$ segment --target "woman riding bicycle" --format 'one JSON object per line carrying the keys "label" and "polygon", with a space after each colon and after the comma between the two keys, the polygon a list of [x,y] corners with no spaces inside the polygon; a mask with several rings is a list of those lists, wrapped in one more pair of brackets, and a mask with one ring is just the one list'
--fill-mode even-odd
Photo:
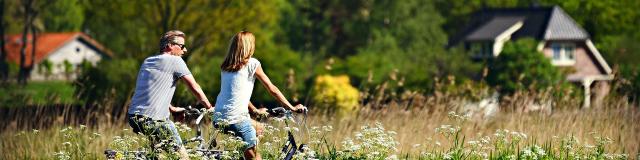
{"label": "woman riding bicycle", "polygon": [[255,49],[255,37],[251,32],[241,31],[232,37],[227,54],[221,67],[221,88],[215,104],[214,126],[222,127],[223,130],[230,131],[236,136],[240,137],[245,142],[244,153],[245,159],[261,159],[257,149],[257,143],[256,130],[252,125],[248,107],[250,98],[253,90],[255,79],[259,79],[269,92],[273,96],[286,108],[295,111],[303,111],[307,108],[300,104],[293,106],[289,102],[276,86],[272,84],[268,77],[264,72],[259,61],[252,57]]}

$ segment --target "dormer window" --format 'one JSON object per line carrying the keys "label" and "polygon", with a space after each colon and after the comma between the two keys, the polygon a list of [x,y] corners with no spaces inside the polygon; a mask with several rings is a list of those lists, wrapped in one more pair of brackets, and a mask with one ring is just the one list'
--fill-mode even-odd
{"label": "dormer window", "polygon": [[552,64],[557,65],[571,65],[575,64],[575,44],[573,43],[553,43],[551,44],[552,56]]}

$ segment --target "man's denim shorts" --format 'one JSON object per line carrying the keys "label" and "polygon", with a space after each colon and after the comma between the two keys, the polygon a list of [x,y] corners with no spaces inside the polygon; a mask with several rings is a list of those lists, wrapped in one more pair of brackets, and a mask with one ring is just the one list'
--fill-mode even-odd
{"label": "man's denim shorts", "polygon": [[257,142],[256,131],[254,127],[252,125],[251,120],[246,120],[244,121],[226,126],[221,126],[214,124],[215,128],[225,127],[221,129],[226,133],[230,132],[234,134],[236,136],[241,138],[245,144],[244,150],[248,149],[252,147],[256,146]]}

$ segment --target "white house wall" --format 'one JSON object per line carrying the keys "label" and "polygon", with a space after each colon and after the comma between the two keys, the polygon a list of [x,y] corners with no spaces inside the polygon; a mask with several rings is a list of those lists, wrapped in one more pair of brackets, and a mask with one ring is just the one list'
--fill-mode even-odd
{"label": "white house wall", "polygon": [[[64,72],[64,62],[65,60],[72,64],[74,71],[85,60],[89,62],[95,66],[103,58],[100,54],[85,43],[76,39],[69,42],[64,45],[56,50],[43,60],[39,64],[35,66],[34,70],[31,75],[31,80],[46,80],[43,70],[42,72],[37,69],[39,69],[38,65],[41,65],[46,59],[52,63],[51,73],[53,74],[47,78],[50,80],[66,80],[67,78]],[[77,75],[74,73],[68,78],[75,79]]]}

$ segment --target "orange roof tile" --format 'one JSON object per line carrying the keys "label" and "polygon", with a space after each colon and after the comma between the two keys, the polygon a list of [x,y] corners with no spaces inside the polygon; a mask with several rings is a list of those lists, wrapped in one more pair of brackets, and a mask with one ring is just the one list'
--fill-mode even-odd
{"label": "orange roof tile", "polygon": [[[36,40],[36,44],[35,63],[39,63],[50,54],[67,43],[77,38],[82,38],[102,52],[108,56],[112,56],[111,52],[85,34],[81,32],[70,32],[68,33],[43,33],[38,35]],[[23,43],[22,38],[22,34],[16,34],[12,35],[5,36],[5,46],[8,52],[7,56],[7,60],[16,64],[20,64],[20,51],[22,47]],[[27,46],[25,52],[25,64],[28,66],[31,66],[32,46],[31,42],[32,38],[30,33],[27,37]]]}

